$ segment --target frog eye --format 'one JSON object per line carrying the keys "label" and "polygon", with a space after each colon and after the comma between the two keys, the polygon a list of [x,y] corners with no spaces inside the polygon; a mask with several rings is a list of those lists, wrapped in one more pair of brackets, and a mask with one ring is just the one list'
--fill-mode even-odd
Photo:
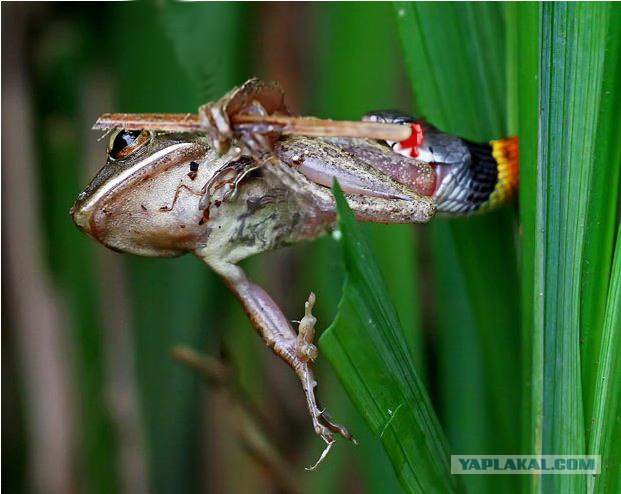
{"label": "frog eye", "polygon": [[122,160],[127,158],[137,151],[150,141],[152,135],[149,131],[143,130],[130,130],[120,129],[111,135],[108,147],[108,153],[111,159],[116,160]]}

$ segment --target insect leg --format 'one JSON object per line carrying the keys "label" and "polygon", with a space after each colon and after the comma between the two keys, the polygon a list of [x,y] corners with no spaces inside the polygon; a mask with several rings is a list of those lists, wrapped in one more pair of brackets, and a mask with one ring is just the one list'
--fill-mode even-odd
{"label": "insect leg", "polygon": [[273,82],[267,83],[254,78],[249,80],[240,87],[235,88],[227,93],[217,101],[206,104],[200,107],[198,112],[201,123],[206,129],[214,148],[218,152],[222,154],[226,152],[235,137],[239,138],[252,156],[259,156],[264,153],[270,151],[273,143],[281,134],[276,128],[271,129],[259,124],[248,124],[238,135],[234,134],[231,123],[231,117],[240,114],[268,116],[275,113],[286,115],[290,113],[284,102],[284,92],[278,84]]}

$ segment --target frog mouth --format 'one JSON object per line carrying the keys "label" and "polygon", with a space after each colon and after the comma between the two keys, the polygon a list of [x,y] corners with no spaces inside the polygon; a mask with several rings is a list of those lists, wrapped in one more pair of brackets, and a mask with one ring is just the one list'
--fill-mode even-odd
{"label": "frog mouth", "polygon": [[91,237],[96,238],[92,235],[92,231],[90,221],[92,215],[90,211],[86,211],[82,208],[78,207],[77,208],[75,204],[69,211],[75,225],[82,231]]}
{"label": "frog mouth", "polygon": [[[142,159],[129,166],[121,167],[118,173],[110,170],[107,166],[103,167],[83,192],[78,196],[76,201],[69,212],[76,226],[84,232],[96,240],[101,241],[96,234],[96,225],[93,224],[93,217],[99,202],[117,187],[125,182],[137,173],[142,169],[152,165],[159,160],[168,156],[180,149],[192,146],[192,144],[184,142],[168,146],[154,153],[145,159]],[[118,169],[119,165],[115,164],[114,170]]]}

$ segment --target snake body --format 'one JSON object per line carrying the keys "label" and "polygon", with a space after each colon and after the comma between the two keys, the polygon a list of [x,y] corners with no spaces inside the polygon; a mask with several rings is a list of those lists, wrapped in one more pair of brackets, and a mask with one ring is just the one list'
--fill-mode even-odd
{"label": "snake body", "polygon": [[387,142],[396,153],[430,163],[436,171],[436,183],[433,195],[439,212],[447,215],[456,216],[466,215],[495,208],[515,195],[519,180],[519,146],[517,137],[494,140],[484,143],[476,143],[460,137],[443,132],[414,116],[391,111],[368,113],[363,119],[370,121],[405,124],[412,126],[412,138],[402,142]]}

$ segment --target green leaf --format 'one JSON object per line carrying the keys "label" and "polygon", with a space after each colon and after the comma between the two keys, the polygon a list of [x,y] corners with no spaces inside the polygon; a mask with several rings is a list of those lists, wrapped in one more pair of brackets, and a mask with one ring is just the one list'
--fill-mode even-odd
{"label": "green leaf", "polygon": [[[497,3],[404,3],[398,2],[396,9],[405,60],[416,101],[416,111],[442,130],[478,141],[507,137],[507,113],[504,12],[502,5]],[[515,424],[519,422],[520,397],[514,388],[520,377],[519,336],[517,262],[514,244],[515,233],[513,212],[509,207],[498,211],[468,219],[452,220],[449,226],[464,283],[461,292],[454,291],[454,297],[467,300],[479,339],[470,343],[478,345],[484,362],[486,397],[484,403],[470,399],[465,417],[474,417],[482,406],[491,411],[488,427],[493,431],[491,448],[480,453],[516,451],[519,443],[519,431]],[[517,486],[517,479],[505,477],[490,479],[486,482],[504,484],[493,489],[506,491]],[[453,311],[453,299],[438,299],[437,311]],[[448,256],[449,252],[441,251],[433,255]],[[448,398],[442,402],[452,407]]]}
{"label": "green leaf", "polygon": [[[541,87],[539,150],[539,164],[537,182],[537,207],[535,255],[538,260],[535,272],[535,284],[539,301],[535,306],[535,325],[543,325],[543,373],[542,454],[582,454],[586,449],[580,346],[582,262],[587,231],[585,222],[592,182],[599,105],[601,98],[609,8],[607,4],[568,3],[545,3],[542,8],[541,41]],[[543,491],[580,492],[586,490],[586,478],[582,476],[550,476],[542,477]]]}
{"label": "green leaf", "polygon": [[621,227],[619,227],[617,236],[610,288],[608,293],[599,355],[600,361],[596,378],[593,423],[589,446],[589,454],[597,454],[601,455],[602,464],[601,475],[597,477],[589,477],[589,491],[600,493],[609,493],[621,491],[621,467],[619,461],[621,454],[621,422],[619,418],[621,414],[621,354],[619,350],[621,346]]}
{"label": "green leaf", "polygon": [[[480,338],[466,293],[465,280],[459,265],[459,261],[449,222],[445,221],[433,221],[428,227],[430,231],[430,255],[432,262],[433,278],[428,281],[432,292],[431,305],[428,309],[437,324],[437,375],[440,419],[449,439],[452,454],[467,454],[482,453],[492,450],[496,437],[489,426],[493,412],[486,405],[489,399],[489,390]],[[502,488],[490,483],[490,476],[468,475],[462,478],[468,492],[493,492]]]}
{"label": "green leaf", "polygon": [[248,15],[248,8],[242,4],[233,2],[189,3],[168,1],[161,4],[163,25],[172,43],[177,60],[192,82],[195,89],[194,94],[199,96],[201,104],[217,99],[236,84],[243,82],[242,78],[251,76],[243,73],[241,61],[246,45],[245,30],[240,28],[243,24],[243,15]]}
{"label": "green leaf", "polygon": [[[604,50],[605,56],[600,97],[592,181],[587,214],[582,276],[583,280],[582,288],[583,300],[581,311],[582,328],[581,333],[584,344],[582,352],[582,365],[584,380],[584,390],[585,410],[590,411],[594,405],[593,399],[601,345],[603,322],[611,269],[621,176],[621,126],[619,126],[619,112],[621,108],[621,94],[618,89],[621,85],[621,8],[617,5],[611,5],[609,12],[608,30],[604,46],[591,48]],[[590,428],[590,421],[588,415],[585,421],[588,432]]]}
{"label": "green leaf", "polygon": [[[507,4],[508,48],[508,66],[512,66],[515,70],[508,70],[508,87],[517,89],[508,93],[513,109],[509,125],[513,133],[517,130],[520,140],[520,186],[519,193],[521,234],[520,238],[522,355],[522,452],[534,454],[541,451],[542,438],[543,376],[543,329],[541,324],[534,324],[534,307],[538,297],[534,278],[537,205],[537,169],[538,150],[539,60],[540,46],[532,40],[539,40],[540,20],[540,4],[532,2]],[[542,476],[525,476],[523,480],[526,491],[536,492]]]}
{"label": "green leaf", "polygon": [[506,88],[504,60],[505,35],[502,5],[495,3],[407,3],[397,2],[396,7],[405,60],[418,107],[429,120],[442,129],[477,141],[506,136]]}
{"label": "green leaf", "polygon": [[[444,129],[479,140],[501,135],[507,129],[520,135],[521,187],[520,196],[522,293],[523,404],[523,438],[527,453],[581,453],[585,451],[585,423],[589,426],[598,363],[606,360],[601,355],[604,313],[610,277],[613,238],[618,207],[621,135],[618,124],[620,69],[618,8],[607,4],[470,4],[397,4],[404,50],[415,94],[423,114]],[[517,283],[511,265],[515,259],[502,240],[511,238],[509,219],[498,218],[499,236],[494,238],[492,217],[452,226],[467,285],[466,289],[481,336],[487,368],[503,371],[505,377],[512,377],[512,370],[502,367],[502,362],[514,362],[506,352],[514,336],[513,328],[495,337],[490,323],[495,320],[503,332],[517,319],[510,289]],[[583,477],[532,477],[531,490],[582,490],[586,485]],[[491,381],[491,392],[506,414],[507,396]],[[510,415],[497,415],[494,430],[502,430]],[[495,253],[507,253],[504,260],[493,257]],[[507,126],[496,116],[508,115]],[[505,101],[496,97],[506,91]],[[504,439],[499,437],[499,444],[509,445]]]}
{"label": "green leaf", "polygon": [[409,350],[395,310],[388,297],[384,282],[339,187],[336,183],[333,188],[337,203],[339,240],[346,269],[346,279],[336,319],[320,338],[320,348],[333,366],[351,399],[373,432],[381,441],[406,492],[453,492],[456,488],[456,478],[450,474],[447,444],[427,394],[415,370]]}

